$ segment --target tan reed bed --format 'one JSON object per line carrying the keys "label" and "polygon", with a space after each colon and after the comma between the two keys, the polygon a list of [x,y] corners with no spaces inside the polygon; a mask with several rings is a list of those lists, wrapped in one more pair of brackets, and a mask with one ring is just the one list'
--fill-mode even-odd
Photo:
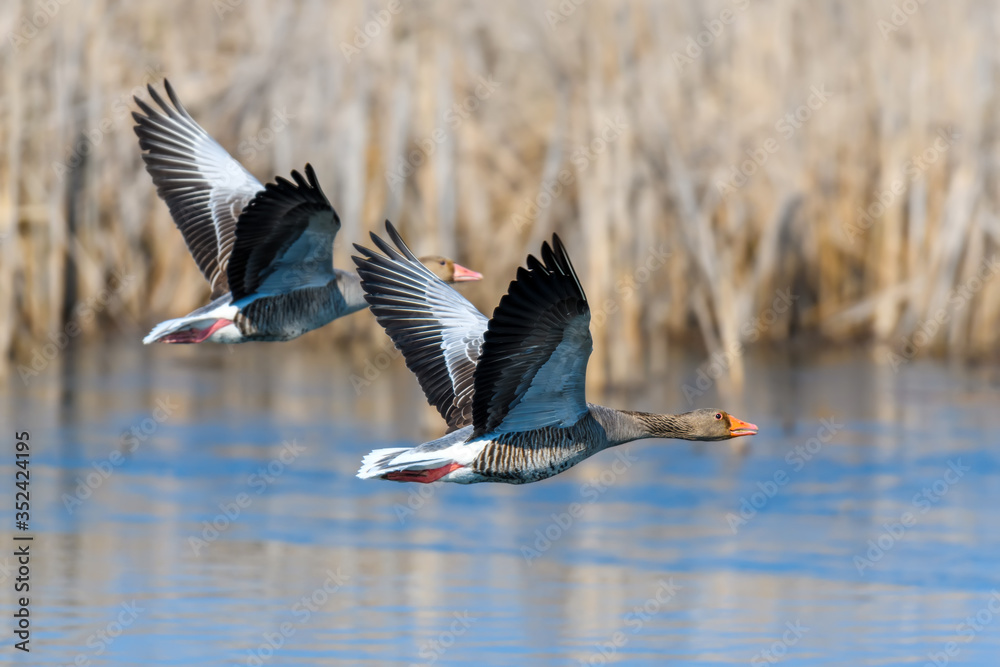
{"label": "tan reed bed", "polygon": [[[330,3],[220,0],[209,2],[4,3],[0,8],[3,65],[0,75],[0,350],[11,352],[10,371],[64,333],[124,332],[136,339],[159,319],[180,315],[205,301],[206,288],[142,167],[128,112],[131,90],[168,75],[195,118],[262,181],[312,162],[344,222],[335,257],[340,266],[349,267],[350,246],[387,217],[398,223],[418,251],[450,253],[488,276],[468,293],[489,313],[523,256],[556,230],[567,240],[595,312],[592,383],[626,383],[638,372],[663,368],[667,344],[695,341],[725,358],[731,380],[741,380],[741,346],[809,333],[833,342],[875,340],[905,357],[937,351],[969,358],[995,353],[1000,335],[1000,280],[975,278],[998,252],[998,55],[1000,17],[990,1],[896,4],[840,2],[550,2]],[[347,343],[376,352],[386,344],[372,319],[358,315],[308,335],[301,344]]]}

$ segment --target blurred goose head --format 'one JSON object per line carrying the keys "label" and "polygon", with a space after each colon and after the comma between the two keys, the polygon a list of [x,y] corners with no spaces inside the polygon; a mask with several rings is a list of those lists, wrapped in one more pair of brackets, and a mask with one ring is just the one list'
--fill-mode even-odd
{"label": "blurred goose head", "polygon": [[419,257],[419,261],[438,278],[446,283],[450,283],[481,280],[483,276],[478,272],[469,269],[459,264],[452,259],[436,255]]}

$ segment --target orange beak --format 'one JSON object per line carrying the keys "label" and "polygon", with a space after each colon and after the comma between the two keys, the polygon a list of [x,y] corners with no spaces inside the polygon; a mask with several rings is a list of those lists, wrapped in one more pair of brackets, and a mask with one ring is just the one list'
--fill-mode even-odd
{"label": "orange beak", "polygon": [[453,282],[476,281],[480,280],[483,278],[482,274],[471,270],[457,263],[453,263]]}
{"label": "orange beak", "polygon": [[730,422],[730,434],[732,437],[736,437],[748,435],[755,435],[759,428],[754,424],[743,421],[729,414]]}

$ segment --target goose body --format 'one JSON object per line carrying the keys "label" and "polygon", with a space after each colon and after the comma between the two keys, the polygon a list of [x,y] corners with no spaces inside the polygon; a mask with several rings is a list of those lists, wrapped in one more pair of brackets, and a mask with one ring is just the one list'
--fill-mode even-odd
{"label": "goose body", "polygon": [[722,440],[756,433],[757,427],[719,410],[698,410],[678,415],[624,411],[585,402],[584,394],[586,366],[592,348],[589,305],[565,249],[558,237],[542,246],[541,261],[529,255],[526,268],[521,268],[489,321],[453,289],[425,272],[388,221],[386,230],[394,246],[373,234],[372,239],[383,255],[356,245],[361,256],[355,259],[370,308],[400,350],[428,398],[446,420],[451,431],[442,438],[414,447],[375,450],[364,458],[358,477],[427,483],[441,481],[462,483],[493,482],[523,484],[548,478],[609,447],[644,438],[676,438],[694,440]]}
{"label": "goose body", "polygon": [[[333,242],[341,221],[320,187],[314,171],[307,163],[304,176],[293,170],[291,181],[280,177],[264,186],[200,127],[182,106],[168,81],[163,83],[171,104],[166,103],[151,84],[147,89],[158,110],[135,97],[141,112],[132,113],[145,165],[193,256],[212,289],[212,302],[185,316],[160,323],[144,338],[144,343],[233,343],[289,340],[367,306],[358,274],[333,268]],[[476,280],[482,276],[443,257],[421,259],[449,281]]]}
{"label": "goose body", "polygon": [[[377,450],[365,458],[358,477],[380,477],[391,480],[424,482],[443,481],[463,483],[494,482],[521,484],[539,481],[562,472],[611,445],[613,441],[599,419],[609,409],[590,404],[587,414],[573,425],[564,427],[547,427],[511,433],[496,433],[472,439],[473,427],[467,426],[439,439],[411,449],[397,450]],[[391,459],[379,462],[379,452],[397,451]]]}

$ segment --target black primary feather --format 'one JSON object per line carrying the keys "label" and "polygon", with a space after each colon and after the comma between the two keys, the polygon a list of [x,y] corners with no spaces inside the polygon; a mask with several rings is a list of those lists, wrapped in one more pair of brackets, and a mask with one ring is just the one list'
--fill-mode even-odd
{"label": "black primary feather", "polygon": [[557,235],[553,235],[552,247],[546,242],[542,247],[540,260],[529,254],[526,268],[520,268],[494,312],[485,334],[483,348],[475,373],[473,407],[474,438],[490,432],[501,424],[506,416],[520,401],[536,374],[563,340],[566,327],[578,317],[589,313],[589,304],[564,246]]}
{"label": "black primary feather", "polygon": [[[305,168],[306,179],[297,171],[290,172],[295,184],[279,176],[274,183],[268,183],[244,209],[237,224],[235,244],[228,265],[228,278],[234,301],[253,294],[275,269],[274,264],[302,235],[319,213],[330,218],[329,229],[330,247],[316,248],[314,256],[328,263],[332,252],[333,237],[340,228],[340,219],[321,189],[312,166],[308,163]],[[303,264],[302,272],[309,268]]]}

